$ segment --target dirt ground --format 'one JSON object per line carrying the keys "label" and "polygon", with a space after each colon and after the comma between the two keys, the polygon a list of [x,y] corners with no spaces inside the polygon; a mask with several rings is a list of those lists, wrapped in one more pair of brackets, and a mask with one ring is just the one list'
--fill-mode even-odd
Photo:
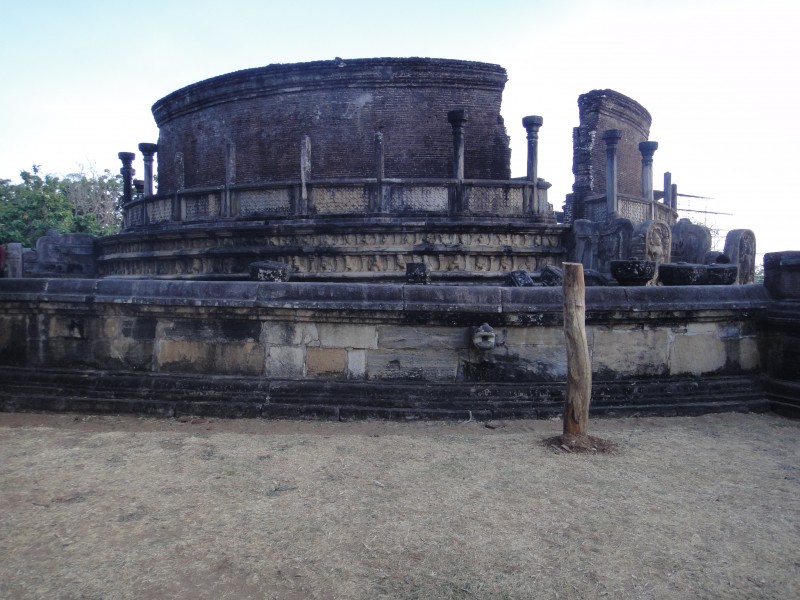
{"label": "dirt ground", "polygon": [[226,598],[545,598],[701,598],[784,599],[800,597],[800,422],[771,415],[726,414],[691,418],[639,418],[591,421],[590,433],[618,443],[616,453],[583,456],[542,447],[543,439],[560,433],[559,421],[510,421],[492,430],[479,423],[339,423],[243,420],[238,421],[2,413],[0,417],[0,598],[177,598],[181,599]]}

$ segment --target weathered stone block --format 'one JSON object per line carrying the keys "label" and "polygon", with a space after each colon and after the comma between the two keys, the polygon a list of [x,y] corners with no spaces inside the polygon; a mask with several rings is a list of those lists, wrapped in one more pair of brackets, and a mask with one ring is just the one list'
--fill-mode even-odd
{"label": "weathered stone block", "polygon": [[319,335],[316,323],[297,322],[299,323],[267,321],[263,323],[263,339],[266,344],[275,345],[298,346],[314,346],[319,345]]}
{"label": "weathered stone block", "polygon": [[780,252],[768,253],[764,255],[764,284],[771,294],[778,298],[787,298],[796,299],[800,298],[800,251]]}
{"label": "weathered stone block", "polygon": [[677,335],[674,339],[670,351],[668,364],[670,373],[675,374],[690,373],[696,375],[712,373],[725,367],[727,362],[726,345],[720,338],[713,324],[692,324],[684,335]]}
{"label": "weathered stone block", "polygon": [[592,371],[602,378],[609,378],[615,376],[646,376],[665,374],[669,347],[669,334],[667,330],[640,329],[609,329],[598,327],[592,328],[590,349],[592,358]]}
{"label": "weathered stone block", "polygon": [[270,346],[266,358],[266,375],[271,377],[280,378],[303,378],[305,375],[305,350],[303,347],[291,346]]}
{"label": "weathered stone block", "polygon": [[760,357],[758,344],[756,339],[752,337],[748,337],[740,339],[738,350],[738,366],[745,371],[751,371],[757,369],[760,364]]}
{"label": "weathered stone block", "polygon": [[83,339],[86,333],[84,318],[80,316],[66,316],[54,316],[47,319],[47,336],[51,339],[60,337],[65,338],[72,338]]}
{"label": "weathered stone block", "polygon": [[372,325],[321,323],[318,327],[320,345],[329,348],[355,348],[374,349],[378,347],[377,342],[378,338],[376,326]]}
{"label": "weathered stone block", "polygon": [[366,365],[369,379],[397,380],[444,381],[455,381],[458,370],[459,355],[451,350],[441,349],[417,349],[404,351],[400,350],[374,350],[368,351]]}
{"label": "weathered stone block", "polygon": [[264,356],[263,347],[255,342],[224,343],[201,340],[172,340],[167,339],[158,341],[156,349],[156,370],[164,372],[207,373],[253,375],[259,375],[263,372]]}
{"label": "weathered stone block", "polygon": [[506,345],[510,347],[517,346],[550,346],[565,349],[565,340],[563,327],[508,327],[503,333]]}
{"label": "weathered stone block", "polygon": [[377,328],[378,332],[379,348],[384,349],[415,349],[419,348],[430,349],[467,349],[470,335],[468,328],[459,328],[412,326],[384,325]]}
{"label": "weathered stone block", "polygon": [[28,321],[26,317],[21,315],[16,315],[12,316],[0,316],[0,365],[8,365],[19,366],[26,365],[28,357]]}
{"label": "weathered stone block", "polygon": [[360,349],[347,350],[347,374],[349,379],[362,379],[366,377],[366,350]]}
{"label": "weathered stone block", "polygon": [[259,339],[261,332],[261,323],[253,320],[236,319],[222,320],[194,319],[179,319],[163,325],[163,336],[167,339],[179,340],[183,339],[196,340],[203,340],[211,342],[240,341],[250,342]]}
{"label": "weathered stone block", "polygon": [[309,347],[306,352],[306,373],[308,377],[344,377],[347,373],[347,351],[342,348],[329,348]]}

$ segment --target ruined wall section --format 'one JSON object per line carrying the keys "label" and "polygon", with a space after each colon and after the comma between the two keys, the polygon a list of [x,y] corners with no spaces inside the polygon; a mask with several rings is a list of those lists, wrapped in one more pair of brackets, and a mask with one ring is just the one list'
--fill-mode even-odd
{"label": "ruined wall section", "polygon": [[574,176],[573,193],[568,198],[567,212],[571,220],[584,217],[581,204],[584,199],[605,194],[606,184],[605,170],[606,160],[606,145],[602,137],[604,130],[618,129],[623,132],[617,148],[618,180],[618,194],[639,197],[642,192],[641,169],[641,155],[638,148],[639,143],[648,140],[652,117],[644,107],[632,99],[613,90],[592,90],[578,98],[580,125],[573,130],[573,172]]}
{"label": "ruined wall section", "polygon": [[507,74],[501,66],[482,63],[424,58],[342,60],[270,66],[232,73],[190,85],[156,102],[152,112],[160,129],[158,171],[160,193],[171,193],[181,187],[179,152],[184,166],[183,188],[221,185],[226,182],[226,161],[235,175],[231,184],[299,179],[301,136],[311,137],[311,176],[315,179],[375,176],[374,133],[384,133],[385,177],[412,178],[448,178],[453,170],[452,128],[447,119],[447,111],[459,108],[467,109],[465,177],[479,179],[507,179],[511,176],[509,140],[499,111]]}

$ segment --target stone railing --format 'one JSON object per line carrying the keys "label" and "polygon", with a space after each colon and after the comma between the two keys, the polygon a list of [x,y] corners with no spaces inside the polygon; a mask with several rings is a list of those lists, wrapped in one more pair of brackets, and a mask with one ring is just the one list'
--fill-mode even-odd
{"label": "stone railing", "polygon": [[[638,197],[618,194],[618,213],[616,217],[626,218],[636,224],[649,220],[654,220],[663,222],[670,226],[674,225],[678,219],[678,213],[665,204],[656,200],[651,202],[642,197]],[[598,222],[603,222],[614,218],[608,212],[606,195],[592,197],[585,200],[584,213],[586,219]]]}
{"label": "stone railing", "polygon": [[518,217],[537,222],[556,222],[551,208],[547,201],[549,184],[540,179],[536,185],[527,180],[507,180],[503,181],[440,179],[419,180],[365,178],[361,179],[333,179],[329,180],[268,182],[185,189],[174,194],[146,196],[133,200],[124,207],[125,229],[159,225],[230,219],[290,219],[333,216],[425,215],[452,216]]}

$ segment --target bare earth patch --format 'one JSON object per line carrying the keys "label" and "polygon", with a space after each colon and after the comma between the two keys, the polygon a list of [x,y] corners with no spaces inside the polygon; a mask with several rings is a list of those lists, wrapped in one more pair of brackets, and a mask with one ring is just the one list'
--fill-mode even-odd
{"label": "bare earth patch", "polygon": [[561,421],[510,421],[492,430],[479,423],[316,423],[283,421],[163,420],[132,417],[0,414],[0,598],[299,598],[743,598],[800,598],[800,422],[769,415],[726,414],[691,418],[592,420],[590,433],[618,445],[613,453],[552,452],[542,441],[560,433]]}

